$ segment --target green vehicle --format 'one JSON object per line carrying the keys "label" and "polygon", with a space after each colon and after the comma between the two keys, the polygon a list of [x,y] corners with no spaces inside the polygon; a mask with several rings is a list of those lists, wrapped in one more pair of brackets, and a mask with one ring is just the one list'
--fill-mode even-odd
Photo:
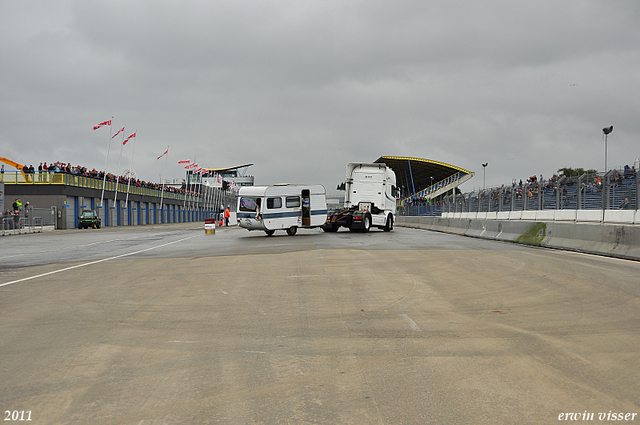
{"label": "green vehicle", "polygon": [[78,228],[81,229],[92,227],[92,228],[96,229],[101,227],[101,219],[98,215],[96,211],[92,210],[83,210],[80,217],[78,219]]}

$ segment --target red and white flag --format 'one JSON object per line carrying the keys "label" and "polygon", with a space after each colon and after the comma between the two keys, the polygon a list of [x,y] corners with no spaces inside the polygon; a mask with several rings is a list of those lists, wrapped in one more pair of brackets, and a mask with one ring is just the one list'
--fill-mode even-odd
{"label": "red and white flag", "polygon": [[124,132],[125,127],[123,126],[123,127],[111,137],[111,139],[115,138],[119,133]]}
{"label": "red and white flag", "polygon": [[169,150],[168,148],[164,153],[157,158],[158,160],[167,154],[168,154]]}
{"label": "red and white flag", "polygon": [[127,145],[125,144],[131,139],[136,137],[137,132],[135,132],[129,136],[123,141],[123,145]]}
{"label": "red and white flag", "polygon": [[199,168],[193,171],[193,173],[201,173],[203,169],[202,167]]}
{"label": "red and white flag", "polygon": [[190,163],[190,160],[182,160],[178,161],[178,164],[186,164]]}
{"label": "red and white flag", "polygon": [[102,122],[97,125],[93,127],[93,130],[97,130],[99,128],[103,126],[111,126],[112,122],[113,121],[110,120]]}

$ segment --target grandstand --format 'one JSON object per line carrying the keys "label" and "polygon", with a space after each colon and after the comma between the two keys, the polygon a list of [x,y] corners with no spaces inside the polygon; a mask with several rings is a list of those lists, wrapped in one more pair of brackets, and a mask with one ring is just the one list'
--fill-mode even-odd
{"label": "grandstand", "polygon": [[393,169],[396,175],[396,185],[402,189],[401,206],[425,202],[429,200],[454,189],[474,176],[475,173],[456,166],[433,160],[411,157],[383,156],[373,162],[377,163],[383,163]]}

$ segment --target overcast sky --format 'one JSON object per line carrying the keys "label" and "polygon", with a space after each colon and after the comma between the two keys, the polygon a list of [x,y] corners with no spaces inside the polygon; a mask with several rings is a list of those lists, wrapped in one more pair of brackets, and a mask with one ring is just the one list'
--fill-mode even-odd
{"label": "overcast sky", "polygon": [[[548,177],[563,166],[604,169],[603,126],[615,126],[608,140],[609,167],[632,164],[640,155],[640,1],[510,1],[408,1],[294,0],[286,1],[0,0],[0,154],[25,165],[59,161],[104,170],[110,129],[92,130],[92,126],[113,117],[113,132],[126,124],[126,136],[137,130],[134,161],[131,167],[132,144],[126,144],[120,169],[133,168],[141,180],[159,181],[166,163],[155,159],[169,147],[166,178],[184,178],[184,169],[176,161],[195,158],[202,167],[219,168],[249,163],[257,184],[289,183],[321,183],[333,194],[349,162],[370,162],[384,155],[420,157],[444,162],[476,172],[476,177],[463,185],[463,192],[482,186],[482,162],[490,163],[486,170],[487,187],[538,174]],[[118,135],[112,143],[107,171],[117,173],[121,141]]]}

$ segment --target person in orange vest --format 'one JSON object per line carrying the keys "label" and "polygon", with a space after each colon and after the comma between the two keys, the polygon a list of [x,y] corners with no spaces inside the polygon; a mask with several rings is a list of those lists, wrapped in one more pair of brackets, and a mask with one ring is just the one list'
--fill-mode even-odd
{"label": "person in orange vest", "polygon": [[229,226],[230,211],[228,205],[224,213],[225,222],[225,226]]}

